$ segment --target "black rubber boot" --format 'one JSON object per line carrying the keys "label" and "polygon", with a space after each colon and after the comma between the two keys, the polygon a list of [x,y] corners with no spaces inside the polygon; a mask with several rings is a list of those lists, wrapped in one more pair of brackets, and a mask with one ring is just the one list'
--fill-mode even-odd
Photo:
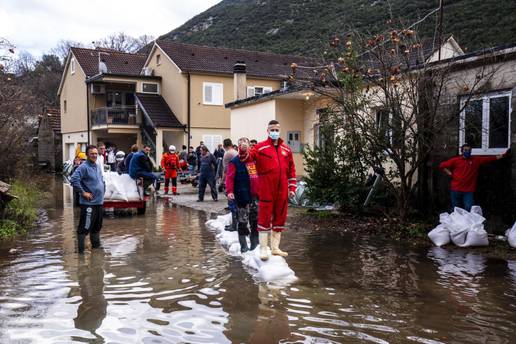
{"label": "black rubber boot", "polygon": [[90,233],[90,237],[91,247],[95,249],[100,248],[101,248],[100,236],[100,232],[95,232],[97,233]]}
{"label": "black rubber boot", "polygon": [[253,250],[258,246],[259,242],[259,238],[258,231],[256,230],[251,230],[250,237],[251,247],[250,245],[250,250]]}
{"label": "black rubber boot", "polygon": [[247,244],[246,235],[239,235],[239,241],[241,248],[241,253],[245,253],[245,252],[249,251],[248,245]]}
{"label": "black rubber boot", "polygon": [[77,234],[77,253],[80,254],[84,254],[85,244],[85,234]]}

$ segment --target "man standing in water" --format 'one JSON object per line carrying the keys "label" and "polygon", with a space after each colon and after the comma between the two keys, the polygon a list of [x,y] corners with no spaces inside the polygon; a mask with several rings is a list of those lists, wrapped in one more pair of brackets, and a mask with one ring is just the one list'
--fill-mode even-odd
{"label": "man standing in water", "polygon": [[78,249],[79,254],[84,254],[85,236],[90,234],[90,242],[93,249],[101,247],[100,238],[100,231],[102,227],[103,213],[102,205],[104,200],[105,186],[103,176],[103,172],[97,163],[98,151],[96,146],[91,145],[86,148],[87,161],[80,165],[71,177],[71,184],[75,191],[79,193],[80,197],[79,201],[80,205],[80,215],[79,224],[77,229]]}
{"label": "man standing in water", "polygon": [[280,126],[279,122],[275,120],[271,120],[268,124],[268,139],[255,145],[250,154],[250,160],[256,162],[256,166],[259,177],[259,192],[258,225],[260,249],[260,257],[263,261],[268,259],[268,242],[269,234],[272,228],[271,244],[272,254],[286,257],[288,253],[279,249],[281,237],[281,233],[285,228],[288,205],[288,198],[295,196],[296,184],[296,175],[295,166],[291,149],[285,145],[280,137]]}

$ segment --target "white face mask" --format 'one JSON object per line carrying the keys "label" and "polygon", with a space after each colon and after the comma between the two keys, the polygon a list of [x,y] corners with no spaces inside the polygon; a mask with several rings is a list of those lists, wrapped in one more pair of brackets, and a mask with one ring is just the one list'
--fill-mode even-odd
{"label": "white face mask", "polygon": [[269,136],[272,140],[276,140],[280,138],[280,132],[278,131],[271,131],[269,132]]}

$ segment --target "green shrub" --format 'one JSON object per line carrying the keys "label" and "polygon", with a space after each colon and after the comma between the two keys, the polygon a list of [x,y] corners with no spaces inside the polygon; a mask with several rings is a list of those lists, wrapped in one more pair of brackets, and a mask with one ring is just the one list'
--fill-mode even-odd
{"label": "green shrub", "polygon": [[11,194],[15,195],[17,198],[8,203],[4,211],[3,219],[0,219],[0,238],[11,237],[17,233],[20,234],[26,233],[26,231],[34,227],[38,216],[37,209],[37,204],[40,197],[40,192],[34,187],[22,181],[15,181],[12,185]]}

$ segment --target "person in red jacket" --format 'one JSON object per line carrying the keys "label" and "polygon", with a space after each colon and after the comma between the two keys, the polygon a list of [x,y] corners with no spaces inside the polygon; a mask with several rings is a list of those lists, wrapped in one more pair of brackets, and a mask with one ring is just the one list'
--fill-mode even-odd
{"label": "person in red jacket", "polygon": [[176,152],[176,148],[172,144],[169,148],[169,152],[164,153],[161,160],[161,166],[165,172],[165,181],[164,194],[168,194],[170,180],[172,180],[172,192],[174,195],[178,195],[177,190],[177,180],[178,170],[180,166],[179,162],[179,158]]}
{"label": "person in red jacket", "polygon": [[279,249],[281,237],[281,233],[285,228],[288,204],[288,198],[294,196],[296,188],[296,174],[292,151],[283,141],[280,137],[280,126],[279,122],[275,120],[271,120],[268,125],[268,139],[257,144],[253,148],[250,153],[250,160],[255,162],[259,178],[258,179],[259,188],[258,195],[259,202],[258,213],[258,225],[260,249],[260,257],[263,261],[268,259],[268,242],[269,234],[272,228],[271,244],[272,254],[286,257],[287,253]]}
{"label": "person in red jacket", "polygon": [[452,211],[455,207],[459,207],[469,211],[474,204],[474,193],[476,190],[478,174],[480,166],[504,157],[504,155],[490,156],[472,156],[472,147],[468,144],[464,144],[461,148],[462,155],[454,157],[441,163],[438,167],[451,177],[451,184],[450,188],[451,194]]}

